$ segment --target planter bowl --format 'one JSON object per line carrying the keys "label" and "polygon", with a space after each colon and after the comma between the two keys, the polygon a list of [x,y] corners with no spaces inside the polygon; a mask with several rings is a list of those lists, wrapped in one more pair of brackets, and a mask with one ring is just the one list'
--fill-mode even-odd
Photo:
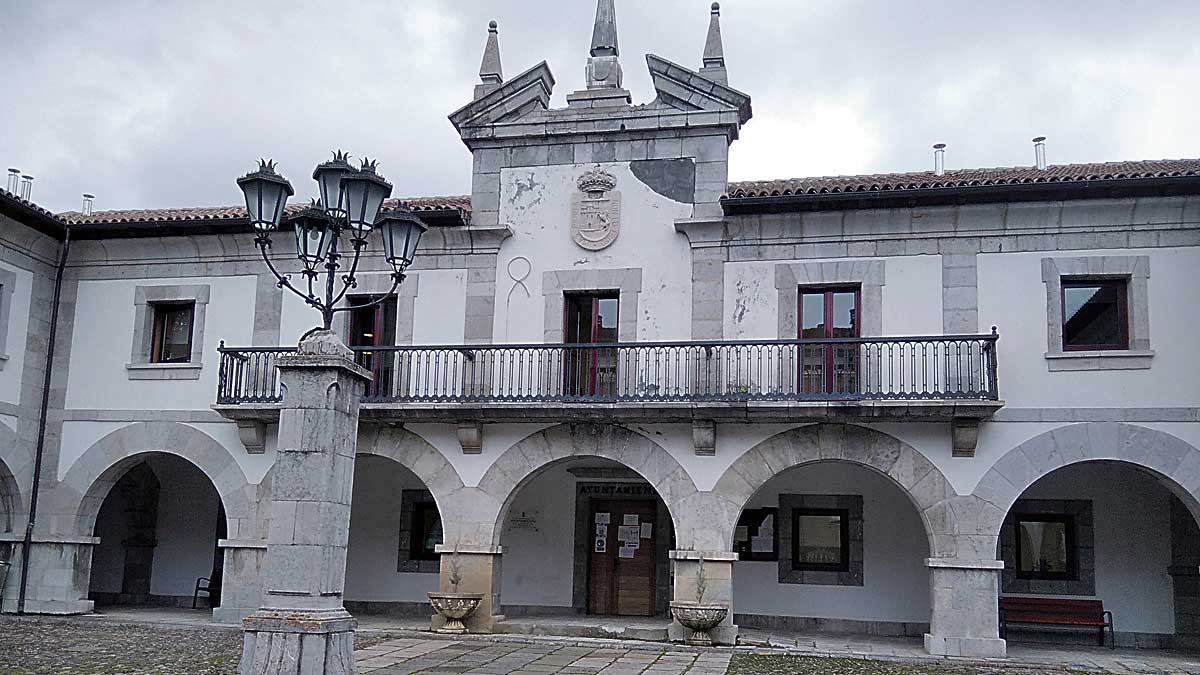
{"label": "planter bowl", "polygon": [[446,634],[467,634],[467,629],[463,621],[476,611],[483,598],[483,594],[471,593],[428,593],[429,600],[434,610],[445,619],[445,624],[435,632]]}
{"label": "planter bowl", "polygon": [[688,640],[689,644],[701,646],[711,646],[713,643],[708,633],[726,618],[729,608],[723,605],[705,604],[690,602],[671,602],[670,606],[672,615],[679,623],[692,632]]}

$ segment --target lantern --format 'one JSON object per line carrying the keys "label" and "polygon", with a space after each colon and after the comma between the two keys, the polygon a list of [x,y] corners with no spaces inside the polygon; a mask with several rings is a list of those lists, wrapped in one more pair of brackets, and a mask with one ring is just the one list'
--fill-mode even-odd
{"label": "lantern", "polygon": [[274,161],[261,160],[258,170],[241,178],[237,182],[245,197],[250,224],[261,237],[265,238],[280,224],[288,198],[295,194],[289,182],[275,171]]}
{"label": "lantern", "polygon": [[327,260],[330,249],[338,236],[338,231],[327,212],[315,205],[302,212],[292,220],[294,225],[297,244],[297,255],[308,269],[313,269]]}
{"label": "lantern", "polygon": [[382,235],[385,258],[396,272],[402,272],[412,264],[422,235],[428,230],[428,226],[406,209],[386,213],[381,216],[376,224]]}
{"label": "lantern", "polygon": [[392,193],[392,185],[376,173],[376,163],[368,160],[363,160],[362,169],[342,179],[343,190],[346,196],[346,203],[348,214],[348,226],[361,238],[369,234],[373,228],[384,201]]}
{"label": "lantern", "polygon": [[344,218],[346,213],[346,207],[344,186],[342,182],[345,177],[355,173],[354,168],[348,162],[350,155],[339,150],[334,152],[334,158],[317,166],[313,174],[313,178],[318,184],[321,203],[325,205],[326,212],[333,218]]}

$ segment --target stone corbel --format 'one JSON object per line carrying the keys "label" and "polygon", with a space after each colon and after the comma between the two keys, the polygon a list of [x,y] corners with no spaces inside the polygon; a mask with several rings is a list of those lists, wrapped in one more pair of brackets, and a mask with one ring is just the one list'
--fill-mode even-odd
{"label": "stone corbel", "polygon": [[238,420],[237,423],[240,439],[248,454],[256,455],[265,453],[266,435],[266,423],[254,420]]}
{"label": "stone corbel", "polygon": [[462,449],[463,453],[469,455],[476,455],[482,453],[482,444],[483,424],[480,422],[460,422],[457,427],[457,437]]}
{"label": "stone corbel", "polygon": [[701,456],[711,457],[716,455],[715,438],[715,422],[710,420],[693,420],[693,439],[695,456]]}
{"label": "stone corbel", "polygon": [[952,444],[954,457],[975,457],[979,432],[980,420],[972,418],[961,418],[957,417],[952,420]]}

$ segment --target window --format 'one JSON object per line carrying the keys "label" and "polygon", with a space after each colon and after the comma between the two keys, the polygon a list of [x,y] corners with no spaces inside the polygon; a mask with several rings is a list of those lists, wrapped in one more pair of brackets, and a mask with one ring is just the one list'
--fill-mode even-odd
{"label": "window", "polygon": [[413,525],[411,531],[411,539],[409,551],[410,559],[420,561],[438,561],[440,557],[435,547],[443,542],[443,530],[439,512],[435,502],[416,502],[413,509]]}
{"label": "window", "polygon": [[1128,296],[1126,279],[1098,280],[1063,279],[1062,283],[1063,351],[1125,350],[1129,348]]}
{"label": "window", "polygon": [[193,330],[195,314],[195,303],[164,303],[152,303],[153,319],[153,329],[151,347],[150,362],[158,364],[191,363]]}
{"label": "window", "polygon": [[[381,296],[351,296],[349,303],[352,308],[349,319],[349,346],[353,348],[387,347],[395,346],[398,308],[398,300],[394,295],[385,299]],[[388,396],[393,390],[394,357],[391,352],[356,351],[356,363],[373,373],[374,379],[368,386],[368,397]]]}
{"label": "window", "polygon": [[16,282],[16,273],[0,267],[0,369],[1,371],[9,357],[6,350],[8,333],[10,326],[10,316]]}
{"label": "window", "polygon": [[[564,340],[569,345],[612,344],[618,343],[619,301],[617,292],[565,294]],[[567,348],[564,354],[564,392],[567,396],[584,397],[609,396],[615,395],[617,379],[617,350],[610,348]]]}
{"label": "window", "polygon": [[757,561],[774,561],[778,559],[778,513],[776,508],[765,508],[761,509],[747,509],[742,512],[735,531],[734,551],[738,553],[740,560]]}
{"label": "window", "polygon": [[[799,296],[799,339],[859,338],[860,291],[856,288],[835,289],[801,289]],[[859,350],[856,344],[845,345],[827,344],[823,345],[806,345],[801,347],[800,364],[801,391],[806,393],[849,394],[858,392],[858,370]]]}
{"label": "window", "polygon": [[792,565],[794,570],[838,572],[849,571],[849,527],[850,515],[848,510],[836,509],[797,508],[792,511]]}
{"label": "window", "polygon": [[1051,580],[1075,580],[1078,575],[1076,536],[1074,518],[1068,515],[1053,514],[1049,515],[1017,515],[1016,520],[1016,570],[1018,579]]}

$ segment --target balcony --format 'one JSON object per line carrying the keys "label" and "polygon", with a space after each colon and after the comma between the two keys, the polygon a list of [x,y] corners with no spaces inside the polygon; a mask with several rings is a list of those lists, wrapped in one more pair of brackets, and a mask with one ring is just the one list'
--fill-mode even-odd
{"label": "balcony", "polygon": [[[704,342],[653,342],[618,344],[533,344],[446,346],[407,346],[355,349],[357,361],[374,374],[362,406],[362,418],[384,422],[560,422],[564,421],[687,422],[695,420],[755,422],[842,421],[938,421],[987,419],[1002,405],[997,388],[996,332],[989,335]],[[286,348],[227,348],[222,345],[216,409],[230,419],[271,421],[277,418],[281,394],[276,368],[278,358],[295,350]]]}

